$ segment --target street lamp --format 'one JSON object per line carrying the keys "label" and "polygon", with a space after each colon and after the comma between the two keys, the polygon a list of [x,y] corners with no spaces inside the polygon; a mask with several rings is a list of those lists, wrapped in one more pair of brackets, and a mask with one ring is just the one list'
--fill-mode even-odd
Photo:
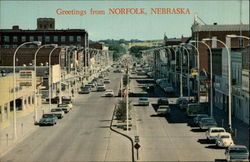
{"label": "street lamp", "polygon": [[200,62],[199,55],[200,55],[199,51],[197,47],[190,43],[186,44],[189,45],[193,47],[194,47],[197,52],[197,66],[198,74],[197,78],[198,82],[197,87],[198,101],[199,104],[200,102]]}
{"label": "street lamp", "polygon": [[[59,49],[57,48],[62,48],[60,47],[56,47],[58,46],[55,47],[50,51],[49,56],[49,108],[51,111],[51,96],[52,98],[51,89],[51,76],[52,78],[51,73],[52,75],[51,68],[51,56],[54,50]],[[60,99],[61,99],[59,96],[59,101],[60,103]],[[60,62],[60,58],[59,58],[59,62]],[[59,56],[60,57],[60,53]],[[60,67],[60,63],[59,64]],[[61,77],[61,74],[60,75]]]}
{"label": "street lamp", "polygon": [[16,122],[16,83],[15,68],[16,55],[18,50],[23,46],[29,44],[34,44],[38,46],[42,45],[41,44],[41,42],[37,41],[33,41],[35,42],[26,42],[18,46],[14,53],[13,60],[13,136],[15,140],[17,137]]}
{"label": "street lamp", "polygon": [[204,44],[209,50],[210,56],[210,103],[211,101],[210,106],[210,116],[213,117],[213,73],[212,69],[213,71],[212,60],[212,53],[211,49],[208,44],[203,41],[199,41],[191,40],[190,43],[195,42]]}
{"label": "street lamp", "polygon": [[250,38],[246,36],[235,35],[231,34],[233,35],[228,35],[225,37],[232,38],[244,38],[249,40]]}
{"label": "street lamp", "polygon": [[232,85],[231,72],[231,55],[228,47],[223,41],[216,39],[205,38],[201,40],[206,41],[208,41],[215,40],[219,42],[224,45],[226,49],[228,54],[228,93],[229,99],[228,103],[229,107],[228,111],[229,123],[228,122],[229,126],[228,124],[229,128],[229,131],[232,132],[232,123],[231,119],[232,121],[231,116],[231,98],[232,88],[231,83]]}
{"label": "street lamp", "polygon": [[34,94],[35,92],[34,102],[35,102],[34,106],[35,120],[36,123],[37,119],[37,107],[36,109],[37,100],[36,96],[37,92],[36,88],[37,82],[36,75],[36,71],[37,67],[36,69],[36,63],[37,55],[41,48],[49,46],[54,46],[55,47],[58,45],[54,44],[46,44],[41,46],[36,50],[34,58],[34,67],[35,79]]}
{"label": "street lamp", "polygon": [[188,60],[187,59],[188,64],[187,67],[188,65],[187,79],[188,93],[188,99],[190,102],[190,84],[189,81],[190,83],[189,74],[189,65],[190,67],[189,62],[190,58],[189,57],[190,57],[190,53],[189,53],[187,48],[183,46],[186,44],[184,43],[179,44],[182,45],[180,47],[184,48],[186,51],[188,55]]}

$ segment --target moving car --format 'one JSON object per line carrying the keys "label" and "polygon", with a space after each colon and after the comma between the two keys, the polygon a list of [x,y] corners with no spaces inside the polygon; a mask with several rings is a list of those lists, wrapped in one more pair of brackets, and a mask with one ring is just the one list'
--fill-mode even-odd
{"label": "moving car", "polygon": [[84,86],[86,87],[81,87],[81,90],[77,93],[82,94],[89,94],[91,90],[91,88],[87,86],[88,87]]}
{"label": "moving car", "polygon": [[55,125],[56,124],[58,119],[56,115],[54,114],[43,114],[42,118],[40,119],[39,124],[40,126],[45,125]]}
{"label": "moving car", "polygon": [[226,132],[224,133],[220,133],[217,138],[216,141],[216,146],[219,147],[225,147],[223,148],[228,147],[230,146],[235,144],[234,143],[230,133]]}
{"label": "moving car", "polygon": [[167,98],[160,98],[157,100],[157,104],[158,106],[163,105],[169,105],[169,102]]}
{"label": "moving car", "polygon": [[229,161],[249,161],[249,152],[246,146],[242,145],[232,145],[228,147],[225,151],[226,160]]}
{"label": "moving car", "polygon": [[148,106],[149,104],[148,98],[144,97],[142,97],[138,99],[138,105],[144,106]]}
{"label": "moving car", "polygon": [[53,108],[52,110],[51,108],[51,113],[56,115],[58,118],[58,119],[62,119],[64,115],[64,110],[63,112],[62,108]]}
{"label": "moving car", "polygon": [[158,107],[157,111],[157,115],[166,115],[170,114],[171,110],[169,106],[167,105],[162,105]]}
{"label": "moving car", "polygon": [[65,112],[63,113],[68,113],[71,109],[68,104],[58,104],[58,108],[60,108]]}
{"label": "moving car", "polygon": [[114,95],[114,93],[112,89],[108,89],[107,91],[106,89],[105,96],[108,97],[113,97]]}
{"label": "moving car", "polygon": [[209,117],[208,114],[197,114],[197,116],[193,118],[193,121],[195,125],[198,125],[199,121],[203,118],[208,118]]}
{"label": "moving car", "polygon": [[104,85],[98,85],[97,87],[97,91],[105,91],[106,90]]}
{"label": "moving car", "polygon": [[216,121],[212,118],[203,118],[199,121],[199,125],[200,129],[209,129],[211,127],[216,127],[217,125]]}
{"label": "moving car", "polygon": [[226,132],[224,128],[220,127],[210,127],[206,133],[206,136],[207,140],[216,140],[216,139],[220,133],[225,133]]}

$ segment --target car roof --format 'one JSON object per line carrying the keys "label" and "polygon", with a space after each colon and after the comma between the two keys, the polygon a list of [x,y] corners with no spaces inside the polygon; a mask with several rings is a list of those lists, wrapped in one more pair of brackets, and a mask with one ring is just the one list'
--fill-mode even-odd
{"label": "car roof", "polygon": [[227,148],[231,150],[234,149],[238,149],[242,148],[247,149],[247,147],[243,145],[232,145]]}
{"label": "car roof", "polygon": [[226,130],[224,128],[220,127],[212,127],[208,128],[212,130],[213,129],[222,129]]}
{"label": "car roof", "polygon": [[220,133],[219,136],[226,135],[230,135],[231,137],[231,134],[227,132],[222,132],[224,133]]}

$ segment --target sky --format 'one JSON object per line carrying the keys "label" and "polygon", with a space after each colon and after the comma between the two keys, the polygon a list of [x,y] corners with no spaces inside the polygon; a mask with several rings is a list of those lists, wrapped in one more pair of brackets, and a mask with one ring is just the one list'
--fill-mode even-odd
{"label": "sky", "polygon": [[[180,0],[162,0],[158,1],[144,0],[106,0],[60,1],[55,0],[51,1],[32,0],[30,1],[0,0],[0,29],[11,29],[13,25],[18,25],[22,29],[36,29],[36,19],[43,17],[55,18],[55,25],[56,29],[84,29],[88,31],[89,35],[89,39],[93,40],[110,39],[124,39],[128,40],[133,39],[148,40],[159,39],[163,39],[165,33],[168,38],[174,37],[191,36],[191,27],[194,21],[194,14],[196,14],[207,24],[212,24],[216,22],[219,24],[240,24],[240,0],[188,0],[184,1]],[[144,8],[148,15],[112,15],[108,14],[109,8]],[[186,15],[180,15],[168,14],[156,15],[150,14],[150,8],[187,8],[190,10],[190,14]],[[249,24],[249,2],[246,0],[242,0],[242,24]],[[60,8],[66,10],[86,10],[87,14],[83,16],[77,15],[57,15],[56,10]],[[91,8],[95,10],[104,10],[106,14],[104,15],[90,15],[89,11]]]}

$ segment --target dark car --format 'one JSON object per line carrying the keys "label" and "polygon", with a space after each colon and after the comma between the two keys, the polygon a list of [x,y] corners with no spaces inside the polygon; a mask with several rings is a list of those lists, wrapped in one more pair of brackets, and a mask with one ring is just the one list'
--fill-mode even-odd
{"label": "dark car", "polygon": [[153,92],[154,90],[154,86],[152,85],[146,87],[147,92]]}
{"label": "dark car", "polygon": [[55,125],[56,124],[58,119],[56,115],[54,114],[43,114],[42,118],[40,119],[39,124],[40,126],[45,125]]}
{"label": "dark car", "polygon": [[157,104],[158,106],[163,105],[169,105],[169,102],[167,98],[159,98],[157,102]]}
{"label": "dark car", "polygon": [[91,88],[89,87],[82,87],[80,91],[77,93],[82,94],[89,94],[91,90]]}
{"label": "dark car", "polygon": [[208,118],[209,117],[208,114],[197,114],[197,116],[193,118],[193,121],[195,125],[199,125],[198,124],[202,118]]}

